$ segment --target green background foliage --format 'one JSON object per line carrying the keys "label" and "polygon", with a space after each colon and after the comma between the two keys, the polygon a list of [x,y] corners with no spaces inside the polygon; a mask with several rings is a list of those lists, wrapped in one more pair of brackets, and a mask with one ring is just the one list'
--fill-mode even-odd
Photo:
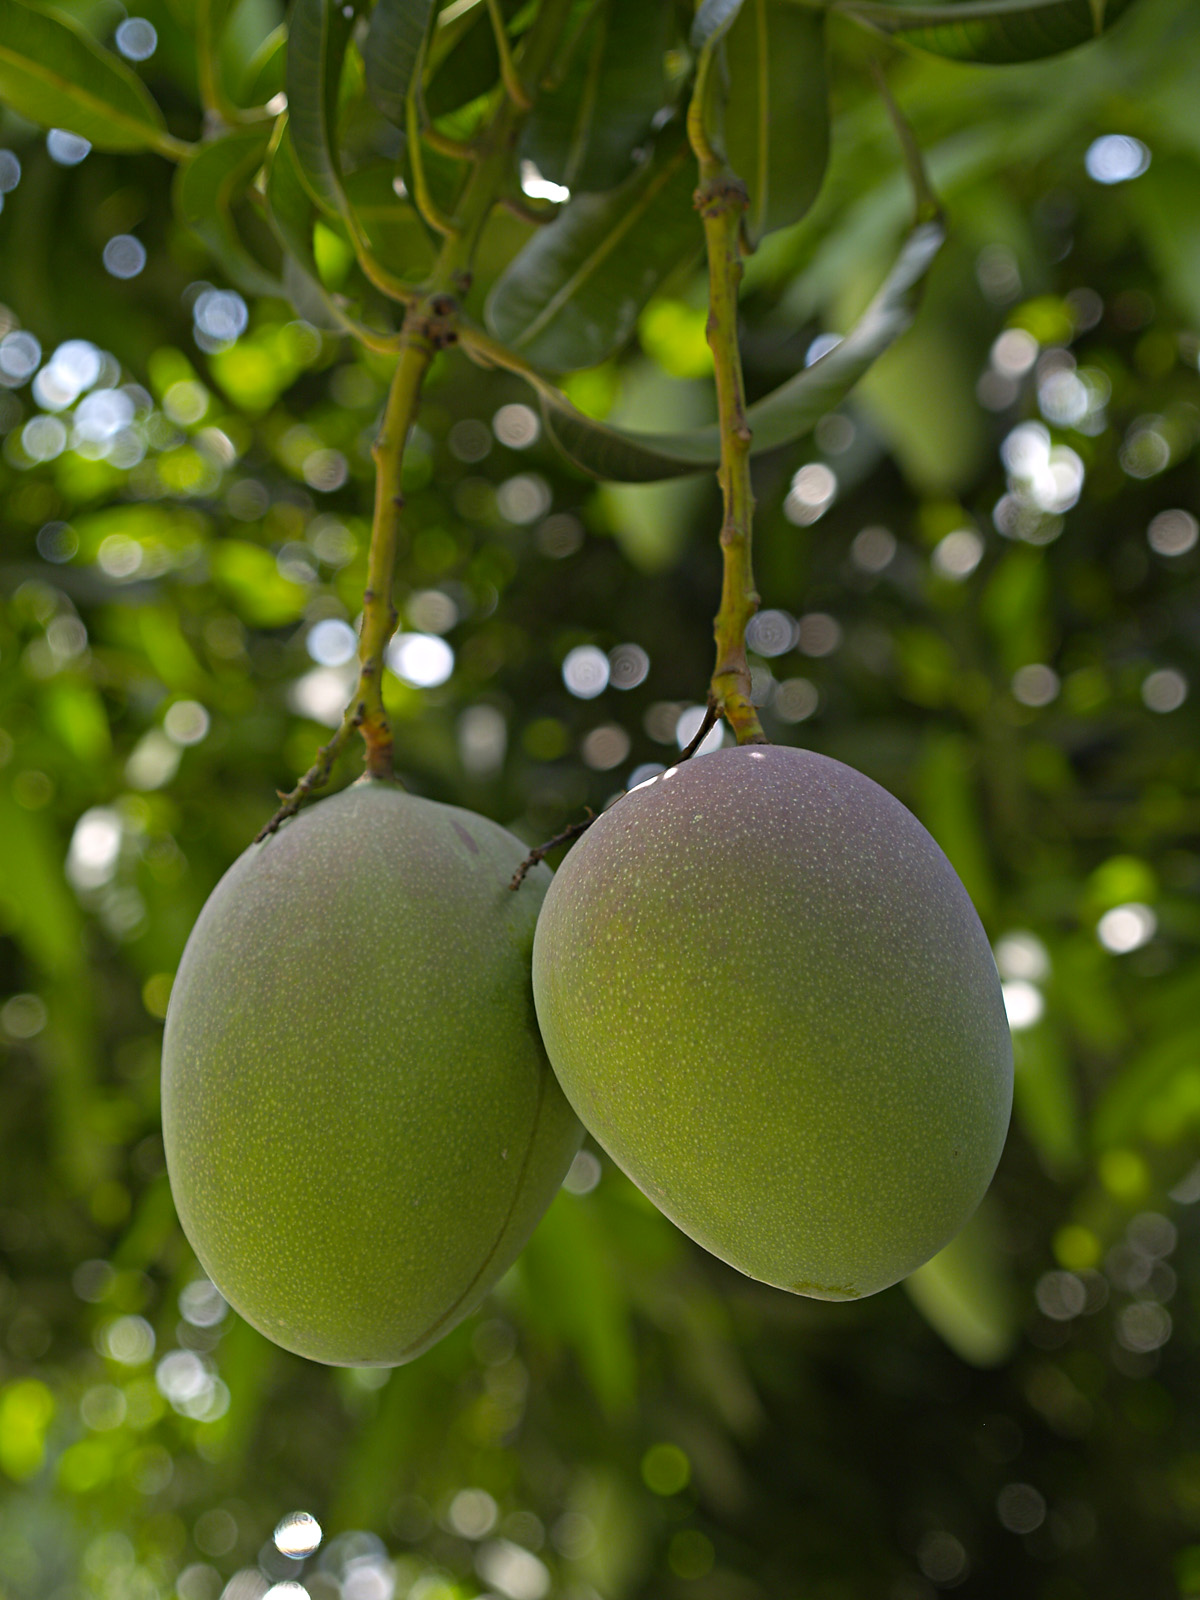
{"label": "green background foliage", "polygon": [[[273,164],[271,214],[308,260],[287,267],[248,185],[272,125],[238,126],[180,167],[178,221],[164,142],[201,135],[192,7],[153,0],[156,52],[119,68],[124,121],[75,166],[52,157],[0,51],[0,182],[0,1029],[0,1593],[15,1600],[252,1600],[298,1576],[315,1600],[651,1597],[928,1600],[943,1589],[994,1600],[1200,1595],[1200,1345],[1197,640],[1199,31],[1188,0],[1144,0],[1109,38],[1060,59],[988,70],[897,50],[886,64],[952,223],[914,326],[813,432],[756,463],[758,583],[768,612],[751,632],[755,692],[770,736],[850,761],[911,805],[949,853],[993,938],[1018,1022],[1016,1118],[991,1198],[962,1239],[906,1285],[852,1307],[804,1302],[744,1280],[692,1247],[593,1149],[483,1310],[417,1363],[388,1374],[326,1370],[277,1351],[221,1307],[179,1234],[164,1176],[156,1107],[162,1020],[181,947],[204,898],[326,739],[353,681],[337,658],[361,607],[373,477],[370,451],[391,365],[336,331],[327,297],[356,283],[339,183],[390,265],[429,251],[422,223],[390,200],[366,111],[355,158],[329,157],[320,223],[306,185],[323,133]],[[404,472],[408,510],[397,592],[406,644],[385,684],[403,779],[417,792],[479,809],[536,843],[677,751],[679,717],[705,699],[719,577],[717,493],[708,478],[597,486],[549,444],[524,381],[447,352],[436,361]],[[829,17],[830,168],[808,215],[770,234],[747,264],[743,344],[752,401],[801,371],[818,335],[847,333],[895,261],[912,212],[896,141],[863,64],[879,41]],[[564,380],[579,410],[617,425],[687,431],[712,419],[703,291],[683,252],[617,354]],[[272,5],[206,15],[232,106],[263,105],[284,84]],[[625,182],[621,140],[581,140],[553,100],[525,136],[546,173]],[[449,117],[496,79],[495,41],[470,12],[460,38],[477,79],[429,61],[429,100]],[[1084,157],[1111,133],[1145,141],[1150,165],[1129,182],[1096,182]],[[526,238],[532,225],[500,213],[484,241],[474,311]],[[327,1541],[303,1567],[271,1544],[278,1519],[298,1508],[319,1518]],[[107,48],[122,13],[91,0],[61,9]],[[104,247],[128,235],[145,246],[145,268],[129,279],[105,270]],[[348,104],[401,91],[345,74]],[[593,39],[590,71],[633,74]],[[5,45],[30,7],[0,0]],[[778,203],[808,202],[791,171]]]}

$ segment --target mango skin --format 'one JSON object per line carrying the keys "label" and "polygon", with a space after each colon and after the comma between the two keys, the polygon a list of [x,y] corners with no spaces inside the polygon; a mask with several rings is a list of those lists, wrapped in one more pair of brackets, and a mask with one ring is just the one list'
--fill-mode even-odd
{"label": "mango skin", "polygon": [[665,1214],[705,1248],[753,1278],[817,1299],[847,1299],[883,1290],[935,1254],[966,1222],[987,1189],[1003,1145],[1013,1099],[1011,1041],[992,952],[967,893],[933,838],[899,802],[863,774],[810,751],[747,745],[691,760],[634,790],[601,816],[569,854],[550,887],[538,924],[532,963],[537,1014],[549,1056],[568,1098],[589,1131]]}
{"label": "mango skin", "polygon": [[559,1187],[583,1134],[549,1069],[533,1016],[529,964],[534,925],[550,872],[532,871],[518,894],[507,885],[526,848],[505,829],[473,813],[419,798],[381,781],[364,781],[305,810],[235,862],[207,901],[186,946],[168,1008],[163,1055],[163,1126],[169,1176],[180,1220],[201,1263],[236,1310],[270,1339],[302,1356],[336,1365],[396,1365],[418,1355],[468,1314],[515,1258]]}

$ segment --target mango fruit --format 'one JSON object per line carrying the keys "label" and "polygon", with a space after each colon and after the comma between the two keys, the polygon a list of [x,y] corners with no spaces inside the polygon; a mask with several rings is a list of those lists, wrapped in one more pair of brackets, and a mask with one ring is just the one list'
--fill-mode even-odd
{"label": "mango fruit", "polygon": [[620,798],[573,847],[549,888],[534,940],[533,977],[538,1019],[553,1068],[582,1122],[647,1196],[690,1237],[747,1275],[801,1295],[840,1300],[871,1294],[899,1280],[937,1252],[967,1222],[991,1181],[1005,1138],[1012,1098],[1012,1046],[992,951],[970,899],[943,852],[914,816],[882,787],[840,762],[794,748],[744,745],[684,762]]}
{"label": "mango fruit", "polygon": [[235,861],[203,908],[185,950],[169,1002],[163,1052],[163,1127],[170,1182],[181,1223],[202,1265],[238,1313],[275,1342],[310,1359],[338,1365],[396,1365],[419,1354],[471,1311],[516,1256],[559,1187],[583,1134],[548,1067],[533,1013],[529,966],[535,920],[550,874],[544,867],[531,872],[519,894],[507,886],[526,849],[510,832],[471,812],[416,797],[382,780],[364,780],[298,814]]}

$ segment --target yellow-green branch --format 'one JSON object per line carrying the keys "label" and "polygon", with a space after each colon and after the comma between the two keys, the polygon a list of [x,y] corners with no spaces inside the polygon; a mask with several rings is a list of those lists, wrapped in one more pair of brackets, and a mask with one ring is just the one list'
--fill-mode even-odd
{"label": "yellow-green branch", "polygon": [[[375,505],[359,653],[360,670],[357,688],[339,726],[291,793],[280,793],[281,806],[257,837],[263,839],[297,811],[307,797],[325,786],[354,729],[360,730],[366,749],[366,771],[375,778],[393,779],[393,740],[383,700],[384,651],[396,624],[393,587],[403,505],[402,470],[404,447],[418,410],[423,382],[436,352],[457,340],[458,297],[468,288],[474,251],[492,209],[504,199],[520,128],[561,40],[571,0],[544,0],[537,17],[526,34],[513,67],[523,90],[515,99],[506,86],[482,139],[453,220],[443,219],[446,238],[425,293],[409,303],[399,339],[383,341],[382,347],[400,350],[381,427],[373,449],[376,472]],[[389,277],[388,281],[372,280],[396,299],[408,299],[409,287]],[[416,102],[409,101],[409,136],[419,145]],[[414,175],[421,174],[418,149],[413,148]],[[368,343],[367,330],[348,329]]]}
{"label": "yellow-green branch", "polygon": [[700,71],[688,118],[689,138],[698,161],[700,181],[694,198],[705,231],[709,276],[709,310],[706,332],[714,360],[720,432],[719,482],[722,490],[724,513],[720,536],[723,560],[721,606],[715,620],[716,659],[711,682],[711,697],[731,726],[739,744],[767,742],[751,699],[745,640],[746,626],[760,604],[752,571],[751,544],[754,503],[750,472],[751,430],[747,421],[744,383],[738,339],[738,291],[742,275],[742,220],[747,204],[747,189],[714,147],[705,125],[706,72]]}
{"label": "yellow-green branch", "polygon": [[319,750],[317,760],[290,793],[281,793],[281,806],[257,836],[260,840],[272,833],[314,792],[324,787],[354,728],[360,731],[366,747],[366,771],[372,778],[393,779],[393,739],[383,700],[384,651],[396,624],[393,587],[403,499],[402,472],[405,444],[417,414],[424,378],[436,352],[455,339],[451,324],[456,307],[450,298],[436,293],[409,309],[401,334],[401,349],[373,453],[376,469],[376,493],[359,650],[359,676],[356,691],[331,739]]}
{"label": "yellow-green branch", "polygon": [[353,713],[366,747],[366,770],[371,777],[391,779],[393,741],[383,701],[384,650],[396,624],[393,585],[403,499],[401,483],[404,448],[417,413],[423,381],[436,349],[446,342],[445,318],[448,309],[437,296],[407,314],[403,330],[404,344],[392,381],[380,431],[373,445],[376,479],[375,504],[359,651],[360,675]]}

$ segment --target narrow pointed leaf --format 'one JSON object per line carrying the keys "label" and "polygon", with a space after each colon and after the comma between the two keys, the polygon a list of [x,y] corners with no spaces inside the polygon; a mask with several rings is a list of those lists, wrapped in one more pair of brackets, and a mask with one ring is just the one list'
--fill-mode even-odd
{"label": "narrow pointed leaf", "polygon": [[[945,237],[939,224],[923,224],[909,236],[890,274],[852,331],[834,349],[748,409],[748,420],[753,432],[752,452],[758,454],[795,441],[844,398],[875,360],[908,328],[915,314],[920,285]],[[649,482],[715,468],[719,460],[720,442],[716,425],[677,434],[656,434],[626,431],[583,416],[551,383],[526,369],[521,372],[538,392],[548,434],[576,467],[599,478],[627,482]],[[490,358],[503,361],[503,352],[488,351]]]}
{"label": "narrow pointed leaf", "polygon": [[400,129],[405,128],[407,99],[433,7],[433,0],[377,0],[370,22],[364,56],[365,76],[367,91],[377,110]]}
{"label": "narrow pointed leaf", "polygon": [[[447,24],[441,18],[429,41],[425,99],[426,109],[434,120],[451,113],[486,93],[500,82],[500,65],[495,35],[484,4],[480,1]],[[500,10],[508,24],[521,8],[521,0],[500,0]]]}
{"label": "narrow pointed leaf", "polygon": [[243,195],[265,159],[271,130],[267,128],[235,130],[201,147],[193,157],[178,169],[173,190],[176,214],[196,232],[240,289],[253,294],[281,294],[279,279],[254,259],[240,238],[232,214],[233,204]]}
{"label": "narrow pointed leaf", "polygon": [[805,10],[786,0],[747,0],[724,43],[729,79],[729,95],[724,116],[725,147],[730,165],[747,186],[750,199],[745,221],[751,242],[757,243],[765,234],[800,221],[814,201],[823,180],[829,152],[829,114],[825,59],[825,13]]}
{"label": "narrow pointed leaf", "polygon": [[425,94],[426,108],[433,119],[448,115],[485,93],[499,81],[500,63],[494,35],[486,16],[480,7],[468,15],[468,25],[445,58],[431,68]]}
{"label": "narrow pointed leaf", "polygon": [[489,297],[486,320],[497,337],[535,366],[552,371],[569,371],[597,364],[619,349],[632,333],[640,310],[666,277],[699,249],[701,237],[693,206],[694,165],[687,145],[672,142],[620,187],[602,194],[576,196],[554,221],[534,236],[504,272]]}
{"label": "narrow pointed leaf", "polygon": [[141,80],[121,58],[103,48],[73,20],[60,14],[51,14],[21,0],[0,0],[0,101],[40,126],[63,128],[90,141],[97,148],[113,151],[164,148],[171,143],[162,114]]}
{"label": "narrow pointed leaf", "polygon": [[354,21],[353,13],[348,18],[337,0],[294,0],[290,15],[285,81],[289,115],[289,135],[303,179],[318,201],[339,212],[343,205],[336,137],[338,97],[341,72]]}
{"label": "narrow pointed leaf", "polygon": [[655,116],[669,99],[665,58],[673,34],[674,8],[660,0],[606,0],[598,9],[573,54],[564,82],[552,91],[540,94],[522,137],[522,153],[532,160],[544,177],[577,191],[603,191],[623,181],[634,167],[634,152],[649,141]]}
{"label": "narrow pointed leaf", "polygon": [[1032,60],[1069,50],[1098,36],[1128,7],[1133,0],[968,0],[940,5],[901,5],[879,0],[835,0],[835,8],[866,24],[930,52],[962,61],[1002,64]]}
{"label": "narrow pointed leaf", "polygon": [[301,314],[322,325],[350,332],[366,346],[375,349],[386,347],[388,335],[359,324],[323,286],[313,252],[314,202],[304,182],[288,127],[274,137],[267,167],[266,197],[269,220],[284,250],[284,287]]}
{"label": "narrow pointed leaf", "polygon": [[261,106],[272,100],[274,96],[283,91],[287,44],[287,24],[281,24],[267,36],[246,65],[240,86],[239,103],[248,106]]}
{"label": "narrow pointed leaf", "polygon": [[743,0],[702,0],[691,29],[690,42],[692,50],[697,53],[716,40],[732,26],[743,4]]}
{"label": "narrow pointed leaf", "polygon": [[428,231],[412,203],[399,197],[393,185],[395,169],[391,163],[375,162],[346,177],[345,188],[348,203],[377,261],[412,284],[420,282],[433,266],[434,254]]}

